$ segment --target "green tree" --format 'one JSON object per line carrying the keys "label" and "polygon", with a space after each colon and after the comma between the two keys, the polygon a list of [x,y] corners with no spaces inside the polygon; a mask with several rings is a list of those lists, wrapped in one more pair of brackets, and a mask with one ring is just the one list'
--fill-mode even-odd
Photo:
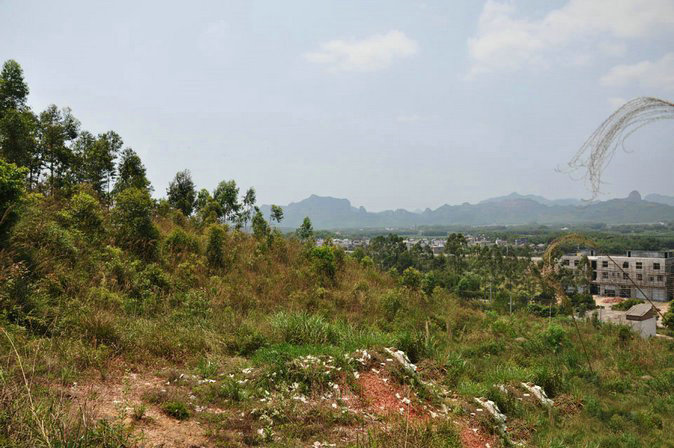
{"label": "green tree", "polygon": [[381,235],[372,239],[368,248],[369,254],[378,266],[383,270],[395,269],[399,273],[411,266],[411,259],[407,253],[407,247],[402,237],[392,234],[385,236]]}
{"label": "green tree", "polygon": [[6,161],[30,168],[34,166],[36,161],[34,159],[37,155],[37,142],[36,138],[37,126],[37,119],[33,113],[29,110],[9,109],[0,114],[0,154]]}
{"label": "green tree", "polygon": [[445,246],[445,253],[447,256],[447,262],[448,266],[454,273],[461,274],[466,268],[465,255],[468,245],[464,235],[460,233],[453,233],[448,236]]}
{"label": "green tree", "polygon": [[221,225],[215,224],[209,228],[207,248],[206,249],[206,254],[208,265],[212,268],[223,268],[225,265],[224,246],[226,234],[225,230]]}
{"label": "green tree", "polygon": [[270,228],[261,211],[256,207],[255,209],[255,213],[252,220],[252,228],[254,236],[258,239],[262,239],[268,237],[270,233]]}
{"label": "green tree", "polygon": [[422,282],[423,276],[420,271],[412,267],[407,267],[403,272],[400,278],[401,285],[415,290],[420,288]]}
{"label": "green tree", "polygon": [[177,173],[172,181],[171,181],[167,190],[168,201],[171,206],[182,211],[185,216],[190,216],[194,210],[197,197],[196,188],[189,170],[185,170]]}
{"label": "green tree", "polygon": [[479,295],[481,281],[479,276],[473,273],[466,273],[459,281],[456,288],[456,291],[459,296],[463,298],[470,298],[475,297]]}
{"label": "green tree", "polygon": [[257,207],[255,206],[256,200],[256,194],[255,189],[252,187],[246,191],[242,200],[242,206],[240,214],[241,220],[243,223],[244,227],[246,227],[248,222],[257,212]]}
{"label": "green tree", "polygon": [[28,86],[24,79],[22,67],[16,61],[10,59],[5,62],[0,73],[0,114],[9,109],[21,110],[26,107],[26,102],[29,91]]}
{"label": "green tree", "polygon": [[18,217],[17,208],[19,207],[21,198],[24,192],[24,185],[26,172],[26,168],[19,168],[14,164],[6,162],[0,158],[0,247],[5,247],[10,230],[15,223]]}
{"label": "green tree", "polygon": [[83,131],[79,136],[74,145],[74,151],[77,158],[78,181],[89,183],[92,187],[99,195],[104,196],[108,191],[110,185],[116,174],[115,160],[123,145],[123,141],[119,135],[113,131],[106,132],[95,137],[87,131]]}
{"label": "green tree", "polygon": [[100,238],[105,234],[103,213],[100,202],[92,195],[84,192],[81,192],[76,194],[71,198],[67,207],[63,212],[62,215],[66,222],[79,230],[89,237],[94,238]]}
{"label": "green tree", "polygon": [[206,189],[201,189],[197,195],[196,204],[196,214],[201,224],[211,224],[216,222],[218,218],[220,209],[219,205],[217,203]]}
{"label": "green tree", "polygon": [[236,218],[241,208],[241,205],[238,201],[239,188],[238,188],[234,179],[229,181],[221,181],[217,186],[213,193],[213,198],[218,205],[218,218],[223,222],[234,221]]}
{"label": "green tree", "polygon": [[282,207],[281,207],[277,205],[272,205],[271,208],[271,213],[270,220],[271,222],[276,221],[278,225],[282,221],[284,217],[284,213]]}
{"label": "green tree", "polygon": [[127,148],[122,151],[118,167],[118,178],[113,189],[113,194],[118,194],[128,188],[134,188],[148,191],[152,191],[150,183],[146,176],[146,170],[138,154],[130,148]]}
{"label": "green tree", "polygon": [[669,310],[665,313],[662,320],[662,324],[666,327],[671,330],[674,330],[674,307],[670,306]]}
{"label": "green tree", "polygon": [[38,137],[39,151],[43,164],[47,168],[50,191],[53,195],[56,189],[71,185],[75,183],[74,173],[72,169],[75,163],[75,157],[71,145],[79,133],[80,124],[68,108],[59,110],[55,105],[51,105],[39,115]]}
{"label": "green tree", "polygon": [[314,233],[313,228],[311,221],[309,217],[305,217],[302,224],[296,231],[297,236],[303,241],[307,241],[313,238]]}
{"label": "green tree", "polygon": [[123,190],[116,196],[115,203],[111,218],[115,240],[119,246],[146,260],[155,260],[158,254],[159,232],[152,220],[153,202],[147,189],[130,187]]}

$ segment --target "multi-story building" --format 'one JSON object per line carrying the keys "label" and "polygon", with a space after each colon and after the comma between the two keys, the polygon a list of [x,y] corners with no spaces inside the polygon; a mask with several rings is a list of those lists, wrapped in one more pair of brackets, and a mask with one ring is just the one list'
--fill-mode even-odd
{"label": "multi-story building", "polygon": [[578,267],[583,256],[587,257],[591,265],[592,271],[592,292],[604,296],[615,296],[644,299],[644,295],[653,300],[660,301],[666,301],[674,299],[674,252],[629,251],[623,256],[617,256],[595,255],[594,251],[587,252],[570,255],[564,255],[561,260],[562,265],[572,268]]}

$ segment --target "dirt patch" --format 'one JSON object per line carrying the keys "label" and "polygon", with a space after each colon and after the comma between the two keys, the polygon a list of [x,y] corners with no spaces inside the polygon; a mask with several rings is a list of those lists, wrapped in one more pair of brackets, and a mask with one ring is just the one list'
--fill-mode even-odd
{"label": "dirt patch", "polygon": [[[168,386],[165,379],[153,376],[143,376],[132,373],[127,373],[120,377],[103,382],[95,382],[82,385],[75,385],[68,391],[75,402],[90,409],[95,418],[120,421],[132,429],[134,435],[138,440],[139,446],[151,448],[158,447],[166,448],[205,447],[212,446],[199,422],[192,420],[179,421],[164,414],[158,406],[142,402],[141,397],[149,393],[165,390]],[[138,419],[133,417],[134,410],[140,408],[143,404],[145,408],[142,418]]]}
{"label": "dirt patch", "polygon": [[392,383],[392,381],[373,372],[366,372],[361,374],[358,382],[361,389],[361,397],[367,407],[371,409],[374,414],[385,416],[394,415],[405,415],[409,414],[410,418],[417,420],[425,420],[430,417],[418,404],[414,393],[408,388]]}
{"label": "dirt patch", "polygon": [[460,422],[461,429],[460,437],[463,448],[495,448],[500,446],[500,443],[497,437],[492,434],[486,434],[479,425],[474,422]]}

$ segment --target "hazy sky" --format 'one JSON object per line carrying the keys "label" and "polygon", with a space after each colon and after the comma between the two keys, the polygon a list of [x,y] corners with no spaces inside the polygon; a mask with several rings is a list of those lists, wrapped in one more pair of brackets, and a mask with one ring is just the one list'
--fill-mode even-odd
{"label": "hazy sky", "polygon": [[[317,1],[66,1],[0,0],[0,59],[16,59],[23,67],[31,89],[30,105],[38,111],[51,103],[71,107],[85,128],[98,133],[113,128],[142,156],[157,195],[162,195],[175,172],[188,167],[199,187],[213,188],[220,180],[233,178],[243,187],[256,186],[259,202],[284,204],[315,194],[349,198],[353,204],[371,209],[436,207],[444,203],[470,202],[515,191],[552,197],[589,196],[586,185],[554,170],[568,161],[590,133],[625,99],[645,95],[674,99],[674,0],[458,1]],[[606,174],[605,197],[627,195],[631,189],[674,195],[674,120],[643,128],[627,143],[631,152],[617,154]]]}

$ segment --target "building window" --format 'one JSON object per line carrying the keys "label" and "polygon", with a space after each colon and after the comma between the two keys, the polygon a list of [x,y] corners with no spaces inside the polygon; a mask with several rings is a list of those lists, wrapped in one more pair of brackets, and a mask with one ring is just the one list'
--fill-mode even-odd
{"label": "building window", "polygon": [[602,267],[607,268],[608,266],[608,261],[602,261]]}
{"label": "building window", "polygon": [[620,292],[620,296],[624,298],[629,298],[631,295],[631,290],[628,288],[621,288]]}
{"label": "building window", "polygon": [[622,268],[623,267],[624,269],[628,269],[629,267],[629,262],[623,262]]}
{"label": "building window", "polygon": [[574,260],[574,266],[578,266],[579,264],[579,260]]}
{"label": "building window", "polygon": [[649,279],[650,282],[653,282],[654,281],[654,277],[652,276],[650,276]]}
{"label": "building window", "polygon": [[564,260],[563,261],[563,265],[565,266],[569,266],[570,262],[570,260],[566,259]]}
{"label": "building window", "polygon": [[664,281],[663,280],[663,276],[662,275],[658,275],[657,277],[657,281],[660,282]]}
{"label": "building window", "polygon": [[636,274],[636,278],[638,281],[642,281],[643,279],[643,275],[641,274]]}
{"label": "building window", "polygon": [[642,269],[643,265],[642,267],[642,262],[636,262],[636,269]]}
{"label": "building window", "polygon": [[608,279],[608,272],[602,272],[602,278],[607,279]]}
{"label": "building window", "polygon": [[653,269],[656,270],[660,270],[660,263],[653,263]]}
{"label": "building window", "polygon": [[629,279],[629,277],[627,273],[623,273],[623,279],[627,279],[625,280]]}
{"label": "building window", "polygon": [[605,289],[605,296],[614,297],[615,297],[615,290],[611,289]]}

